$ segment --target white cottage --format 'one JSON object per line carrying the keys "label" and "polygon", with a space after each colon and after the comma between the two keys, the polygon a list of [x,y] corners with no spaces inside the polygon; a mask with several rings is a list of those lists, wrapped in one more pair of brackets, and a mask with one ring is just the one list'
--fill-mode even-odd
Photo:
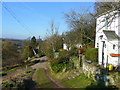
{"label": "white cottage", "polygon": [[115,66],[120,66],[120,11],[116,10],[117,11],[110,11],[102,14],[98,16],[96,20],[97,20],[96,29],[96,35],[95,44],[95,48],[99,48],[98,51],[99,49],[98,54],[99,54],[98,57],[98,62],[100,65],[104,65],[104,67],[105,67],[110,64],[114,65]]}
{"label": "white cottage", "polygon": [[[70,50],[71,48],[72,47],[68,47],[67,44],[64,43],[63,45],[63,49],[66,50]],[[74,46],[78,48],[81,48],[82,46],[82,44],[75,44]]]}

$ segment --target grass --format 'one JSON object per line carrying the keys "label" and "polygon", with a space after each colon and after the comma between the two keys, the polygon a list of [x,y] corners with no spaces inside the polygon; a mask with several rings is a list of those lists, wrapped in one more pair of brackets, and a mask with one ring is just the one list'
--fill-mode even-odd
{"label": "grass", "polygon": [[92,84],[92,85],[96,85],[97,83],[91,79],[86,77],[84,74],[81,74],[81,75],[73,79],[65,81],[63,83],[66,87],[71,88],[86,88]]}
{"label": "grass", "polygon": [[56,87],[46,76],[44,69],[40,68],[41,69],[38,69],[35,75],[35,81],[39,84],[37,85],[41,88],[55,88]]}
{"label": "grass", "polygon": [[[4,76],[5,75],[18,69],[26,67],[26,65],[21,65],[23,66],[20,66],[10,69],[2,71],[0,73],[1,74]],[[39,60],[34,60],[36,61],[29,62],[27,65],[27,66],[31,66],[39,62]]]}
{"label": "grass", "polygon": [[67,79],[67,77],[69,77],[72,73],[76,71],[74,68],[73,70],[71,70],[66,72],[62,72],[54,73],[51,69],[51,76],[55,78],[56,79],[61,81],[62,80]]}
{"label": "grass", "polygon": [[1,71],[0,74],[3,74],[4,75],[14,71],[18,69],[23,68],[23,66],[18,66],[20,67],[16,67],[8,70]]}
{"label": "grass", "polygon": [[60,81],[65,87],[70,88],[86,88],[92,86],[90,85],[94,86],[92,85],[96,86],[97,85],[97,81],[96,83],[93,79],[86,77],[88,76],[84,76],[86,75],[82,73],[83,74],[79,74],[81,75],[73,79],[69,80],[67,78],[73,74],[74,71],[75,73],[76,69],[74,69],[72,70],[67,72],[63,72],[57,73],[51,72],[51,76]]}
{"label": "grass", "polygon": [[25,73],[30,76],[31,75],[33,74],[35,70],[34,69],[30,69],[25,72]]}
{"label": "grass", "polygon": [[[70,77],[75,73],[73,72],[77,72],[81,70],[82,70],[82,68],[78,66],[78,68],[70,70],[71,71],[62,72],[54,73],[51,68],[50,66],[51,74],[51,76],[55,78],[55,79],[60,81],[65,87],[70,88],[88,88],[92,86],[96,86],[97,85],[97,81],[96,83],[92,78],[88,78],[88,77],[84,75],[86,74],[81,73],[80,76],[78,76],[73,79],[68,80],[68,77]],[[77,63],[79,63],[77,60],[79,59],[76,57],[72,57],[72,59],[74,62],[74,63],[76,66],[77,68]]]}

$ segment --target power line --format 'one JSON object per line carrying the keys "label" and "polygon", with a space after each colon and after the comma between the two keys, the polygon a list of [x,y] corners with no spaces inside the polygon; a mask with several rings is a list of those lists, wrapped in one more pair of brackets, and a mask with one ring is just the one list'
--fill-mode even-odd
{"label": "power line", "polygon": [[24,23],[19,20],[13,11],[9,8],[7,6],[5,3],[3,4],[2,0],[0,2],[5,9],[5,10],[9,12],[9,13],[17,22],[18,23],[28,32],[30,33],[31,36],[32,34],[30,30],[29,32],[29,27],[24,24]]}

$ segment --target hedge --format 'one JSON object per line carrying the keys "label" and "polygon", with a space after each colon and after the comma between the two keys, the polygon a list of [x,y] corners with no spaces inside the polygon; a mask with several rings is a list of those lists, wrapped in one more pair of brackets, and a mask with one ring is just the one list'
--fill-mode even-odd
{"label": "hedge", "polygon": [[51,61],[50,65],[51,65],[52,70],[56,73],[63,71],[64,68],[66,68],[66,70],[69,70],[74,67],[73,61],[72,63],[70,60],[70,56],[73,55],[73,52],[63,51],[61,53],[60,51],[59,57],[52,60]]}
{"label": "hedge", "polygon": [[87,60],[91,60],[93,62],[97,62],[98,60],[98,49],[96,48],[88,48],[85,53],[85,57]]}

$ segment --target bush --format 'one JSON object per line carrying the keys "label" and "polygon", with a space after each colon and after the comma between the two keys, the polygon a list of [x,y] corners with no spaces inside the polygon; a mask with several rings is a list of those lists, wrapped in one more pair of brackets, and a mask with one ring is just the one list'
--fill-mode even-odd
{"label": "bush", "polygon": [[51,60],[51,64],[50,64],[53,71],[56,73],[63,71],[64,68],[66,68],[66,70],[70,70],[73,66],[73,64],[74,63],[70,62],[69,56],[70,58],[69,54],[64,54],[68,52],[65,51],[65,52],[61,53],[59,57],[55,59]]}
{"label": "bush", "polygon": [[14,87],[15,86],[12,81],[5,81],[7,82],[3,82],[2,85],[3,88],[7,88]]}
{"label": "bush", "polygon": [[55,58],[54,57],[54,53],[51,47],[50,49],[46,50],[46,56],[51,59]]}
{"label": "bush", "polygon": [[75,50],[80,49],[78,47],[74,46],[73,47],[72,45],[71,50]]}
{"label": "bush", "polygon": [[98,60],[98,49],[96,48],[88,48],[85,53],[85,58],[88,60],[92,60],[90,61],[97,62]]}
{"label": "bush", "polygon": [[62,57],[64,56],[69,52],[65,50],[60,52],[59,53],[59,57]]}

